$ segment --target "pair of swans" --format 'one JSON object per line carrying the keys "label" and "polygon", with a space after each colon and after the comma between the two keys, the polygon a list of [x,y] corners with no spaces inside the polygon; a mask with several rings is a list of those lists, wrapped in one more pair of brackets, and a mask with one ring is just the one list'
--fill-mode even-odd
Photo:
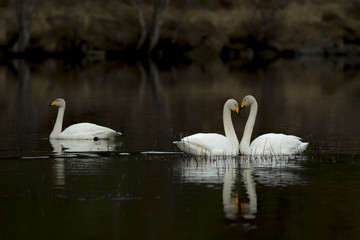
{"label": "pair of swans", "polygon": [[[230,99],[225,103],[223,113],[223,121],[225,133],[225,136],[219,134],[205,133],[200,133],[185,137],[178,141],[174,142],[181,150],[187,153],[198,155],[219,156],[223,155],[230,156],[235,156],[239,154],[239,152],[243,155],[287,155],[300,154],[305,151],[308,144],[301,141],[301,138],[291,135],[279,134],[271,133],[262,135],[258,137],[250,143],[251,137],[255,122],[258,107],[256,99],[250,95],[246,95],[241,103],[240,108],[236,100]],[[235,133],[231,118],[231,111],[235,111],[238,115],[240,110],[250,106],[250,112],[240,144]]]}
{"label": "pair of swans", "polygon": [[57,106],[59,108],[58,113],[55,124],[53,130],[50,135],[50,139],[54,139],[83,140],[90,140],[109,139],[113,139],[121,134],[121,133],[109,128],[101,126],[91,123],[80,123],[72,125],[62,131],[62,126],[63,120],[66,104],[64,99],[60,98],[55,100],[49,105],[53,106]]}

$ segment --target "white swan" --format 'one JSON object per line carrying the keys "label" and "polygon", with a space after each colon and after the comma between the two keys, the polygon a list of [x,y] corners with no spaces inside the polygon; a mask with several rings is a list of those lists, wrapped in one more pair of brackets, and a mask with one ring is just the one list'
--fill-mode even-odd
{"label": "white swan", "polygon": [[109,128],[90,123],[80,123],[72,125],[67,128],[61,132],[66,103],[64,99],[60,98],[55,100],[49,105],[54,106],[58,106],[59,108],[57,118],[53,130],[50,135],[50,139],[91,139],[95,140],[102,139],[111,139],[122,134],[113,130]]}
{"label": "white swan", "polygon": [[76,154],[80,153],[84,154],[85,153],[112,152],[116,151],[122,146],[122,142],[112,139],[105,139],[96,141],[92,140],[82,139],[55,139],[53,138],[49,140],[53,148],[53,151],[57,156],[64,155],[71,153],[75,153]]}
{"label": "white swan", "polygon": [[239,142],[235,133],[231,118],[231,110],[234,111],[239,112],[239,109],[237,101],[233,99],[229,99],[225,104],[223,110],[223,121],[225,133],[225,136],[219,134],[213,133],[199,133],[182,138],[180,141],[173,142],[184,152],[195,155],[220,156],[226,155],[227,156],[233,156],[238,155],[239,151]]}
{"label": "white swan", "polygon": [[250,144],[250,140],[255,122],[258,107],[256,99],[250,95],[246,95],[241,103],[240,110],[250,105],[250,113],[247,121],[245,127],[242,139],[240,143],[240,153],[244,155],[288,155],[299,154],[306,150],[308,143],[301,141],[301,138],[291,135],[279,134],[271,133],[262,135],[258,137]]}

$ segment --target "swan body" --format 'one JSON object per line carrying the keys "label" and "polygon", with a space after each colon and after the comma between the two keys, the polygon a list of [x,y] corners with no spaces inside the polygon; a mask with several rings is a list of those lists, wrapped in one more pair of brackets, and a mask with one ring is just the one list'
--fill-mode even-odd
{"label": "swan body", "polygon": [[112,139],[117,136],[121,135],[121,133],[109,128],[101,126],[91,123],[80,123],[72,125],[62,131],[62,126],[65,109],[66,104],[64,99],[59,98],[55,100],[49,105],[59,107],[59,109],[56,121],[53,130],[50,135],[50,139],[89,139],[93,140],[102,139]]}
{"label": "swan body", "polygon": [[308,143],[302,142],[300,137],[289,135],[272,133],[264,134],[260,136],[253,140],[250,145],[250,140],[255,122],[256,117],[258,108],[256,99],[253,96],[249,95],[244,97],[240,109],[250,106],[250,113],[247,122],[245,126],[243,137],[240,143],[240,153],[244,155],[289,155],[300,154],[307,149]]}
{"label": "swan body", "polygon": [[235,133],[231,118],[231,111],[239,112],[239,109],[237,101],[233,99],[228,99],[224,106],[223,113],[223,121],[225,133],[225,136],[220,134],[212,133],[199,133],[188,136],[183,138],[179,141],[173,142],[178,146],[181,151],[194,155],[219,156],[234,156],[238,155],[239,151],[239,142]]}
{"label": "swan body", "polygon": [[111,152],[115,151],[121,147],[122,146],[122,142],[107,139],[95,141],[94,140],[78,139],[50,139],[50,142],[53,148],[53,152],[57,155],[63,155],[69,153],[86,153],[107,152]]}

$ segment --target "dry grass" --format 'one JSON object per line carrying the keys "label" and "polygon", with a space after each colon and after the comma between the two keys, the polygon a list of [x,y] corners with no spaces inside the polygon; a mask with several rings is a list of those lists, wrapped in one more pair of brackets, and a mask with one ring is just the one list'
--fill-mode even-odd
{"label": "dry grass", "polygon": [[[260,41],[266,40],[269,45],[280,50],[291,49],[298,49],[304,45],[317,43],[322,46],[326,45],[323,38],[357,38],[360,33],[360,19],[359,15],[351,2],[323,2],[319,1],[315,3],[308,1],[301,2],[295,1],[284,4],[277,9],[271,5],[266,8],[261,8],[251,2],[233,1],[233,8],[218,8],[213,4],[211,8],[203,9],[193,7],[203,3],[197,2],[191,3],[184,13],[179,2],[174,1],[170,7],[161,32],[161,39],[171,39],[174,32],[180,23],[181,16],[185,14],[184,22],[179,33],[179,41],[193,47],[204,45],[218,52],[225,46],[229,44],[229,40],[247,38],[250,34]],[[123,2],[110,0],[104,2],[88,0],[76,2],[41,1],[36,7],[33,14],[32,25],[33,43],[49,51],[62,50],[64,44],[61,39],[66,38],[70,41],[78,42],[85,41],[93,47],[103,49],[121,49],[129,45],[136,45],[141,31],[136,8]],[[10,7],[0,9],[0,13],[3,19],[1,23],[5,28],[0,35],[0,42],[6,43],[17,31],[17,26],[14,8]],[[153,10],[153,5],[141,5],[146,21],[150,24]]]}

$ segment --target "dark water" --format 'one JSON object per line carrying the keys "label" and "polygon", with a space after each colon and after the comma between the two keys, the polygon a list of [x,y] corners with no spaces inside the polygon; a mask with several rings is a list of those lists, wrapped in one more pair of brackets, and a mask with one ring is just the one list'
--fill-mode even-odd
{"label": "dark water", "polygon": [[[225,64],[220,61],[162,68],[152,63],[132,65],[116,62],[101,62],[79,67],[51,60],[40,64],[18,61],[0,68],[0,239],[7,239],[360,239],[360,211],[357,206],[360,201],[360,107],[360,73],[356,59],[321,60],[317,59],[299,59],[295,60],[279,60],[264,67]],[[252,158],[246,157],[209,159],[195,158],[181,154],[171,142],[187,135],[199,132],[223,133],[222,106],[228,98],[242,99],[247,94],[253,94],[258,99],[259,111],[253,135],[269,132],[280,132],[296,135],[311,143],[307,155],[294,158]],[[87,121],[113,128],[124,134],[114,142],[50,142],[48,138],[58,111],[47,106],[58,97],[66,98],[67,103],[64,125]],[[233,116],[234,125],[240,139],[248,111],[240,118]],[[67,152],[61,152],[61,146],[67,148]]]}

